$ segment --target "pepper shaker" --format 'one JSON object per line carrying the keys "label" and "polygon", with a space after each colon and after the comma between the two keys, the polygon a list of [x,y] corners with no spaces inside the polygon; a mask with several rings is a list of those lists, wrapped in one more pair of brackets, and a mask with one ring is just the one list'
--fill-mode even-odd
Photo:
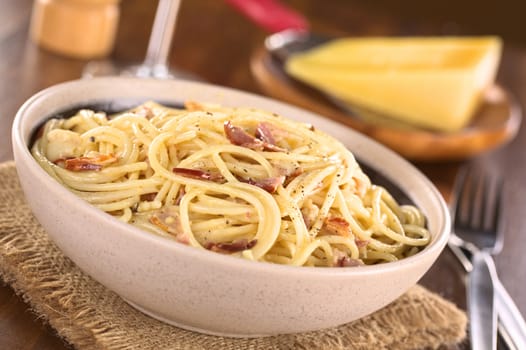
{"label": "pepper shaker", "polygon": [[106,56],[112,51],[119,18],[119,0],[34,0],[30,31],[31,37],[39,46],[56,53],[75,58],[88,59]]}

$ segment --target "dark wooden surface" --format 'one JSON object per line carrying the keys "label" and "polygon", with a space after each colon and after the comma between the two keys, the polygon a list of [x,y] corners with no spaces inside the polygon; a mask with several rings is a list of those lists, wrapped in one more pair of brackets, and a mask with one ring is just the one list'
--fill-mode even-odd
{"label": "dark wooden surface", "polygon": [[[521,0],[495,3],[490,1],[464,1],[461,8],[457,5],[446,6],[447,1],[407,1],[404,7],[395,7],[389,1],[305,0],[289,0],[289,4],[304,13],[312,23],[312,30],[329,34],[363,35],[418,34],[501,34],[506,42],[498,81],[516,94],[522,105],[526,103],[526,37],[519,23]],[[258,86],[250,73],[249,58],[267,34],[218,0],[185,0],[182,5],[170,59],[171,65],[192,72],[208,82],[259,93]],[[27,38],[32,0],[2,0],[0,7],[0,162],[12,159],[10,135],[11,123],[18,108],[26,99],[39,90],[60,82],[79,78],[86,61],[65,58],[40,49]],[[501,174],[506,179],[505,242],[503,252],[496,257],[497,269],[503,283],[517,303],[522,313],[526,315],[526,268],[526,244],[523,238],[526,232],[526,129],[522,126],[516,139],[506,146],[480,156],[472,160],[492,171]],[[7,286],[0,283],[0,349],[66,349],[71,347],[57,337],[52,329],[34,316],[28,305]],[[121,19],[115,48],[111,58],[123,62],[137,63],[143,59],[156,5],[154,0],[126,0],[121,3]],[[465,308],[463,272],[447,249],[422,280],[423,284],[461,307]],[[438,163],[434,164],[416,164],[431,178],[447,199],[459,163]]]}

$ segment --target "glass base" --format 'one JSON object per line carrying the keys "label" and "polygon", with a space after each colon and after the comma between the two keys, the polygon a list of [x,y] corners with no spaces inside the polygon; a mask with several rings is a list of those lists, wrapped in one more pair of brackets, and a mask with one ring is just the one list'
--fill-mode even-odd
{"label": "glass base", "polygon": [[107,76],[120,76],[146,78],[165,79],[177,79],[197,81],[204,81],[202,78],[190,72],[186,71],[168,68],[166,65],[156,65],[152,66],[141,64],[143,65],[120,65],[108,60],[102,60],[100,61],[90,61],[85,67],[82,73],[82,78],[90,79],[91,78]]}

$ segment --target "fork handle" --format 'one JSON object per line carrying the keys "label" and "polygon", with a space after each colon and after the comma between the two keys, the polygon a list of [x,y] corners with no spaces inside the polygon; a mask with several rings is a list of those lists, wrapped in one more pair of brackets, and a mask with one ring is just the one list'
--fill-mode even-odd
{"label": "fork handle", "polygon": [[[526,323],[515,303],[497,276],[494,280],[495,298],[495,302],[498,314],[499,330],[504,331],[506,336],[504,338],[508,346],[513,349],[526,349]],[[472,269],[471,259],[465,254],[469,254],[453,241],[451,239],[448,245],[450,249],[461,263],[465,270],[469,273]],[[509,344],[510,340],[513,344]]]}
{"label": "fork handle", "polygon": [[515,345],[517,349],[526,349],[526,323],[516,305],[498,278],[494,279],[495,285],[495,300],[498,313],[498,318],[502,325],[506,330]]}
{"label": "fork handle", "polygon": [[477,350],[495,350],[497,342],[497,316],[495,304],[494,282],[496,274],[495,266],[491,257],[486,251],[476,251],[472,260],[473,267],[468,277],[467,295],[468,303],[468,310],[470,321],[470,333],[472,349]]}

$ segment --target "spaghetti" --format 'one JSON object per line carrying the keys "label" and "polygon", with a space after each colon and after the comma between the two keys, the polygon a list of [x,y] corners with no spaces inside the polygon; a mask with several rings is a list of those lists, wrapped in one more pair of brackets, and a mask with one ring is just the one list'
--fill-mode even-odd
{"label": "spaghetti", "polygon": [[32,155],[46,171],[69,190],[101,210],[152,233],[198,248],[241,257],[252,260],[299,266],[353,266],[393,261],[415,254],[430,241],[423,214],[414,206],[398,204],[384,188],[372,184],[349,151],[338,141],[306,124],[295,122],[262,110],[224,107],[190,102],[182,109],[172,109],[149,101],[135,109],[112,116],[84,109],[68,119],[51,119],[44,126],[41,134],[32,147]]}

